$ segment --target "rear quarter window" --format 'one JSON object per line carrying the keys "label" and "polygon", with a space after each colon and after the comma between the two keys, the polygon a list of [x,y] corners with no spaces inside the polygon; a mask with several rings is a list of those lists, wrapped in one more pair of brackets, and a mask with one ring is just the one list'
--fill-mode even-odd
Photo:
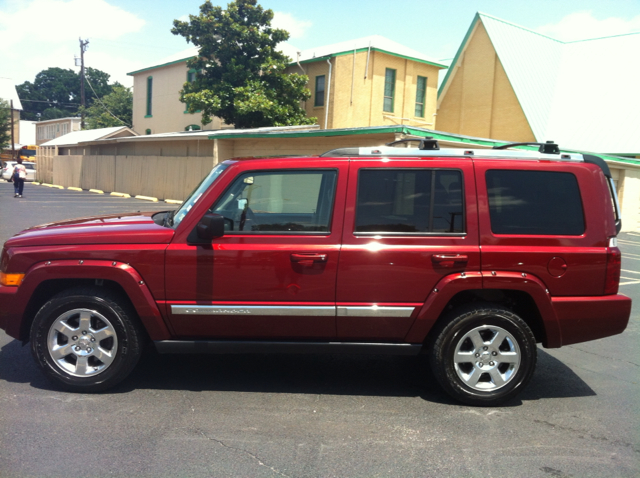
{"label": "rear quarter window", "polygon": [[577,179],[572,173],[548,171],[508,170],[488,170],[486,174],[486,180],[492,233],[497,234],[557,235],[582,235],[585,230],[585,225],[582,202]]}

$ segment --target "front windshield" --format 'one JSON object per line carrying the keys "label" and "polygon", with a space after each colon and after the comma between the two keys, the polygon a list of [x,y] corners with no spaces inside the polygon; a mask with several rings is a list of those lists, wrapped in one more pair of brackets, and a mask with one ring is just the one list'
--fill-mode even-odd
{"label": "front windshield", "polygon": [[215,181],[220,175],[229,165],[229,164],[220,163],[214,167],[211,171],[201,182],[184,202],[174,215],[172,224],[175,229],[178,226],[182,220],[200,198]]}
{"label": "front windshield", "polygon": [[26,148],[20,150],[19,155],[25,157],[33,157],[36,155],[36,151],[34,150],[26,149]]}

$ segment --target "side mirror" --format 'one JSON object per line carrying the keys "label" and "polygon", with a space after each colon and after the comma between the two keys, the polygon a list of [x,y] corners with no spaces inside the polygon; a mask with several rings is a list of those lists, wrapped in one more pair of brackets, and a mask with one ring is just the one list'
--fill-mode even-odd
{"label": "side mirror", "polygon": [[199,222],[196,227],[197,231],[197,235],[199,239],[210,241],[218,237],[222,237],[224,234],[224,223],[225,225],[224,217],[220,215],[211,213],[206,213]]}

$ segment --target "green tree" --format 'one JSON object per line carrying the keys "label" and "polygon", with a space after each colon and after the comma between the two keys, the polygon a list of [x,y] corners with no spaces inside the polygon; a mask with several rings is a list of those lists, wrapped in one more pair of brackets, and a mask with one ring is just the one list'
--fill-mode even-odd
{"label": "green tree", "polygon": [[[54,67],[43,70],[36,75],[33,83],[28,81],[16,87],[19,96],[23,104],[22,119],[34,121],[40,119],[51,119],[60,117],[75,116],[81,103],[80,93],[81,87],[80,75],[72,70]],[[85,95],[87,106],[91,106],[95,100],[94,89],[99,98],[110,93],[114,85],[109,84],[110,75],[100,70],[88,67],[84,70],[87,81],[85,85]]]}
{"label": "green tree", "polygon": [[93,129],[117,126],[131,126],[132,122],[132,111],[133,95],[130,89],[118,84],[113,86],[112,92],[105,96],[99,101],[95,101],[92,106],[85,109],[85,119],[86,129]]}
{"label": "green tree", "polygon": [[291,61],[287,56],[277,50],[276,46],[290,37],[287,31],[270,27],[274,12],[262,8],[255,0],[236,0],[228,4],[227,9],[214,5],[208,0],[200,8],[199,16],[190,15],[188,22],[174,20],[173,34],[180,35],[199,48],[199,56],[188,61],[188,67],[198,72],[193,82],[186,83],[180,93],[182,102],[186,103],[189,112],[201,111],[203,124],[211,123],[212,116],[220,117],[227,123],[242,128],[307,124],[314,124],[317,118],[308,118],[300,105],[301,101],[308,99],[311,95],[306,87],[308,76],[285,73],[285,69]]}
{"label": "green tree", "polygon": [[5,100],[0,99],[0,151],[9,147],[10,147],[11,137],[11,114],[10,103]]}

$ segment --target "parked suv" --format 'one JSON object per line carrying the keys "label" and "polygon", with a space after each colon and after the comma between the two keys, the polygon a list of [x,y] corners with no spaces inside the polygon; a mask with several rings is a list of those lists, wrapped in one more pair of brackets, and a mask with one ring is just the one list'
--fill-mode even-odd
{"label": "parked suv", "polygon": [[338,149],[317,157],[233,159],[217,165],[176,212],[139,213],[72,220],[35,227],[19,233],[4,244],[0,265],[0,327],[17,340],[30,341],[34,358],[47,376],[71,392],[102,392],[124,379],[135,366],[148,339],[160,353],[317,353],[428,354],[435,377],[452,398],[473,405],[497,405],[517,395],[530,380],[536,364],[537,342],[549,349],[621,333],[628,323],[632,300],[618,293],[621,255],[615,240],[621,226],[613,183],[607,164],[597,156],[560,153],[555,145],[540,145],[540,151],[439,149],[435,141],[423,140],[418,149],[391,147]]}

